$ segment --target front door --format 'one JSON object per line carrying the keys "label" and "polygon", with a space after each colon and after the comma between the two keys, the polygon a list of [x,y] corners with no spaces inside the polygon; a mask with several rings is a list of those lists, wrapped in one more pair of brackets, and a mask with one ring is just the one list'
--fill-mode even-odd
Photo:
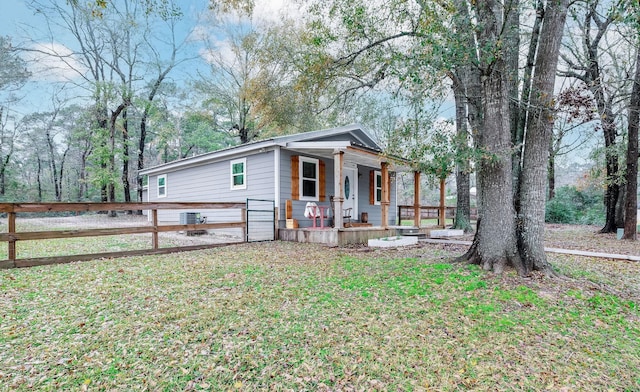
{"label": "front door", "polygon": [[358,193],[357,182],[357,168],[343,167],[343,199],[344,197],[343,206],[344,210],[351,208],[351,219],[356,220],[358,212],[357,209],[358,201],[357,197]]}

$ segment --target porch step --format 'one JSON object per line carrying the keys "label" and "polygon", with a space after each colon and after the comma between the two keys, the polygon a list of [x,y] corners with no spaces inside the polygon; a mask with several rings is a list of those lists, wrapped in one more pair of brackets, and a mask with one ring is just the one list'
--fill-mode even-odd
{"label": "porch step", "polygon": [[345,228],[354,227],[370,227],[373,225],[370,223],[352,222],[343,223]]}

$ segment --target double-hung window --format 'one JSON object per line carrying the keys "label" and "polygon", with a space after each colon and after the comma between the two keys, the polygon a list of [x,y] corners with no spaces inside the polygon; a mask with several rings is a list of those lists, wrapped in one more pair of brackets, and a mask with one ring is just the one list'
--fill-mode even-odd
{"label": "double-hung window", "polygon": [[165,174],[163,175],[159,175],[157,178],[157,197],[159,198],[166,197],[167,195],[167,175]]}
{"label": "double-hung window", "polygon": [[246,158],[242,158],[240,159],[232,160],[230,163],[230,174],[231,188],[232,190],[239,189],[246,189]]}
{"label": "double-hung window", "polygon": [[300,168],[299,172],[301,173],[300,180],[300,200],[308,200],[319,201],[319,162],[317,159],[305,157],[300,157]]}

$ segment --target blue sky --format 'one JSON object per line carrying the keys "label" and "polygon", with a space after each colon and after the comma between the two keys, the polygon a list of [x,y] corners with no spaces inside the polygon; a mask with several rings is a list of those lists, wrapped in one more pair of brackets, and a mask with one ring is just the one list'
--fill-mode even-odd
{"label": "blue sky", "polygon": [[[0,17],[0,34],[11,37],[14,45],[31,47],[42,44],[41,49],[54,47],[59,52],[65,53],[67,48],[74,49],[76,44],[72,36],[64,30],[48,33],[43,15],[37,15],[27,6],[28,0],[5,0]],[[19,104],[13,104],[10,108],[18,116],[37,111],[43,111],[50,107],[53,91],[60,88],[60,81],[69,79],[78,80],[77,73],[69,71],[67,66],[50,58],[40,58],[29,66],[34,76],[20,91],[22,99]],[[176,0],[184,12],[184,17],[177,29],[178,40],[185,38],[193,31],[210,33],[207,22],[203,21],[202,14],[207,9],[209,0]],[[206,69],[206,64],[200,57],[180,65],[170,73],[170,77],[177,83],[186,83],[186,80],[195,75],[197,69]],[[274,20],[281,9],[289,1],[285,0],[258,0],[256,6],[256,14],[263,18]],[[201,42],[191,42],[183,55],[187,57],[198,57],[204,46]],[[86,94],[82,90],[67,83],[62,94],[67,98]],[[56,0],[58,4],[65,5],[67,0]],[[157,49],[162,51],[162,46],[158,44]],[[34,56],[25,53],[24,57]],[[50,34],[54,37],[53,41],[49,38]],[[45,3],[50,0],[40,0]]]}

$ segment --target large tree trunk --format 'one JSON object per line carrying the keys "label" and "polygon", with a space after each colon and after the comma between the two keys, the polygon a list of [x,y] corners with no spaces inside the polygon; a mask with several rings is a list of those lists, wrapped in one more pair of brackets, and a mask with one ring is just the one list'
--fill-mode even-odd
{"label": "large tree trunk", "polygon": [[2,164],[0,168],[0,196],[4,196],[6,192],[6,169],[9,163],[11,157],[13,148],[11,148],[11,152],[6,155],[2,161]]}
{"label": "large tree trunk", "polygon": [[124,200],[127,204],[131,202],[131,193],[129,177],[129,141],[128,124],[127,111],[126,109],[122,111],[123,127],[122,137],[123,153],[123,158],[122,177]]}
{"label": "large tree trunk", "polygon": [[555,195],[555,156],[552,152],[551,146],[549,150],[549,155],[547,176],[547,180],[548,200],[554,199]]}
{"label": "large tree trunk", "polygon": [[[513,192],[512,133],[509,99],[509,71],[503,58],[493,52],[484,53],[486,63],[481,60],[485,72],[483,76],[483,102],[484,112],[483,131],[479,140],[479,146],[485,153],[479,165],[478,180],[481,187],[481,211],[476,237],[473,244],[465,256],[469,261],[481,265],[484,269],[500,273],[508,265],[514,266],[520,275],[528,275],[534,268],[553,273],[544,256],[543,242],[546,167],[552,126],[551,105],[559,45],[566,15],[568,0],[549,1],[549,16],[542,28],[541,48],[539,48],[533,85],[536,99],[528,107],[536,106],[537,112],[531,113],[525,140],[525,151],[523,155],[521,193],[522,207],[517,226]],[[490,48],[500,39],[502,7],[497,1],[489,0],[476,3],[478,23],[481,28],[478,41],[480,48]]]}
{"label": "large tree trunk", "polygon": [[521,264],[517,252],[514,218],[515,214],[512,189],[511,140],[509,117],[504,114],[509,112],[507,81],[504,62],[498,58],[493,65],[494,69],[486,78],[484,82],[484,106],[485,110],[484,127],[484,132],[482,136],[481,147],[491,156],[480,161],[479,175],[482,187],[482,219],[478,228],[480,239],[477,250],[477,262],[486,270],[490,270],[496,273],[501,273],[508,264],[518,268],[519,273],[524,273],[520,269]]}
{"label": "large tree trunk", "polygon": [[41,175],[42,167],[40,155],[37,155],[37,171],[36,175],[37,187],[37,201],[40,202],[42,201],[42,188]]}
{"label": "large tree trunk", "polygon": [[517,198],[519,184],[517,180],[521,169],[522,149],[522,134],[518,129],[518,123],[520,109],[519,100],[519,77],[520,21],[519,0],[503,1],[504,13],[504,48],[503,50],[507,75],[507,93],[509,108],[508,114],[510,119],[511,140],[513,145],[512,172],[514,197]]}
{"label": "large tree trunk", "polygon": [[[138,202],[143,202],[143,178],[138,174],[144,167],[144,153],[146,145],[146,139],[147,129],[146,131],[147,118],[150,104],[146,104],[144,109],[140,123],[140,133],[138,142],[137,161],[137,188]],[[142,210],[138,210],[135,214],[142,215]]]}
{"label": "large tree trunk", "polygon": [[[115,175],[115,161],[116,149],[115,145],[116,133],[116,127],[117,119],[120,115],[129,105],[129,101],[125,99],[125,102],[122,102],[111,114],[110,120],[109,137],[110,148],[109,165],[109,172]],[[115,183],[111,177],[108,184],[108,202],[116,202],[115,189]],[[116,211],[109,211],[108,214],[109,217],[117,217]]]}
{"label": "large tree trunk", "polygon": [[617,221],[616,208],[618,202],[620,187],[617,181],[616,177],[619,171],[619,162],[616,147],[616,140],[617,134],[613,111],[604,103],[602,93],[596,93],[596,100],[601,111],[601,118],[602,130],[605,142],[606,178],[606,187],[604,200],[606,212],[606,218],[604,227],[599,232],[604,233],[615,232],[617,228],[616,219]]}
{"label": "large tree trunk", "polygon": [[520,253],[526,273],[535,270],[541,270],[551,274],[552,270],[546,259],[544,248],[544,234],[547,168],[549,153],[549,147],[553,134],[554,112],[554,85],[560,47],[568,8],[569,0],[553,0],[548,2],[537,51],[535,70],[532,86],[532,92],[529,103],[529,119],[526,132],[523,158],[524,162],[520,179],[520,185],[518,225],[518,236]]}
{"label": "large tree trunk", "polygon": [[61,179],[58,178],[58,173],[57,169],[55,148],[52,136],[51,136],[49,127],[48,126],[45,135],[48,149],[50,168],[52,176],[52,181],[54,189],[55,200],[60,203],[61,199],[61,188],[60,190],[61,183]]}
{"label": "large tree trunk", "polygon": [[69,148],[67,145],[67,147],[62,155],[60,162],[60,166],[58,175],[59,181],[59,191],[61,200],[59,201],[62,201],[63,197],[63,184],[65,169],[66,158],[67,158],[69,152]]}
{"label": "large tree trunk", "polygon": [[[605,144],[606,176],[606,189],[604,198],[606,211],[606,219],[605,224],[601,231],[603,233],[615,232],[617,228],[616,219],[616,203],[617,205],[620,190],[618,182],[616,178],[619,171],[619,164],[618,153],[616,150],[617,139],[616,118],[610,103],[605,96],[605,86],[602,85],[602,78],[600,70],[600,59],[598,47],[600,41],[604,35],[611,21],[611,16],[605,21],[596,21],[597,16],[596,3],[590,5],[589,18],[593,19],[598,27],[597,33],[593,39],[589,44],[587,50],[587,56],[588,66],[585,74],[586,80],[584,80],[593,94],[601,121],[601,125]],[[588,19],[587,23],[591,23]]]}
{"label": "large tree trunk", "polygon": [[[462,82],[466,89],[467,118],[474,146],[477,150],[481,148],[482,142],[481,143],[484,127],[484,116],[482,78],[483,78],[482,71],[475,62],[480,59],[475,59],[469,67],[465,69],[465,72],[461,72]],[[483,211],[483,188],[481,176],[476,171],[476,199],[477,215],[476,230],[472,244],[465,254],[459,257],[458,261],[466,260],[472,262],[478,260],[478,244],[481,240],[480,231],[477,229],[481,226]],[[461,17],[454,19],[461,24],[456,26],[456,30],[461,34],[466,34],[466,40],[468,47],[473,47],[477,44],[468,26],[470,18],[466,2],[462,0],[455,0],[456,8],[457,12]]]}
{"label": "large tree trunk", "polygon": [[[483,70],[482,93],[484,112],[484,125],[478,146],[485,151],[485,156],[479,163],[478,180],[482,188],[481,203],[482,213],[472,251],[467,253],[470,262],[481,265],[483,269],[500,273],[509,265],[515,266],[520,274],[524,273],[518,253],[515,229],[515,211],[513,203],[511,137],[509,94],[509,74],[504,58],[488,53],[482,53],[480,61]],[[503,8],[499,2],[492,0],[475,3],[480,29],[478,40],[479,45],[484,52],[498,41],[502,22]]]}
{"label": "large tree trunk", "polygon": [[[455,222],[452,228],[471,232],[473,230],[470,224],[470,166],[469,162],[459,162],[456,167],[456,190],[457,196]],[[454,76],[452,77],[453,83],[453,87],[456,109],[457,142],[461,148],[467,148],[468,138],[468,132],[466,110],[466,95],[463,82],[464,77]]]}
{"label": "large tree trunk", "polygon": [[626,190],[624,230],[623,239],[632,240],[637,240],[637,193],[638,187],[637,183],[639,151],[638,150],[638,132],[640,120],[640,49],[637,49],[636,58],[636,68],[629,108],[628,133],[627,163],[626,178]]}

